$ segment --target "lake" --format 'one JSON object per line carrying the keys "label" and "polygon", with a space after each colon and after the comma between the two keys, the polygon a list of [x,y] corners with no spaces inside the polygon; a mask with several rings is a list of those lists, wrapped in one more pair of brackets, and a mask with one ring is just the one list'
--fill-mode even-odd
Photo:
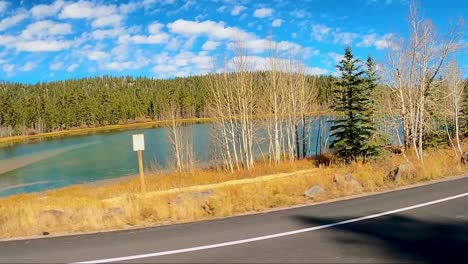
{"label": "lake", "polygon": [[[169,164],[172,159],[172,152],[168,137],[168,129],[164,127],[156,127],[154,128],[109,132],[50,139],[34,142],[16,144],[0,147],[0,196],[6,196],[14,194],[42,191],[77,184],[86,183],[138,174],[136,153],[132,151],[132,135],[138,133],[145,134],[145,144],[144,159],[145,169],[151,171],[156,163],[160,168],[168,168]],[[186,125],[183,129],[190,129],[194,137],[193,148],[198,164],[207,164],[211,161],[210,142],[210,124],[202,123]],[[319,124],[318,120],[311,119],[312,125],[311,136],[312,143],[308,155],[315,154],[315,142]],[[257,154],[267,152],[267,142],[259,140]],[[325,123],[325,133],[328,133],[329,124],[322,122],[322,129]],[[265,133],[260,131],[259,135]]]}

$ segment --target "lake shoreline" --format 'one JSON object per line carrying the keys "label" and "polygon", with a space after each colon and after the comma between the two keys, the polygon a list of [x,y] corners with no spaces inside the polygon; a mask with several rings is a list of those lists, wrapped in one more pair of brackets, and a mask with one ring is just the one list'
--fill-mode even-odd
{"label": "lake shoreline", "polygon": [[[151,120],[153,121],[138,122],[127,124],[122,124],[101,126],[97,127],[77,128],[58,131],[34,134],[35,135],[23,135],[7,137],[0,137],[0,148],[8,144],[19,143],[25,143],[31,141],[43,139],[48,138],[63,137],[81,135],[85,135],[94,133],[99,132],[109,132],[125,130],[140,129],[145,129],[155,127],[159,125],[165,125],[170,124],[171,120]],[[218,117],[202,117],[198,118],[187,118],[177,119],[176,122],[181,123],[203,123],[215,121]],[[318,112],[308,113],[307,116],[334,115],[328,111],[316,111]],[[260,118],[266,116],[261,116]]]}
{"label": "lake shoreline", "polygon": [[[24,135],[18,136],[4,137],[0,138],[0,148],[5,145],[11,143],[17,143],[26,142],[39,139],[47,138],[62,137],[89,134],[97,132],[109,132],[122,130],[141,129],[151,128],[160,125],[164,125],[169,124],[170,120],[154,120],[156,121],[137,122],[137,123],[117,125],[110,125],[98,127],[80,128],[35,134],[36,135]],[[209,122],[214,120],[217,118],[187,118],[183,119],[177,119],[177,122],[182,123],[200,123]]]}

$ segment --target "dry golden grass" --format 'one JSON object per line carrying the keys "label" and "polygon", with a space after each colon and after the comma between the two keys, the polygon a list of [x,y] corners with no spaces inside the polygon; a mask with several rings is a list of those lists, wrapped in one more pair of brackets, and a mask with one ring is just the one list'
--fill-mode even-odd
{"label": "dry golden grass", "polygon": [[[286,162],[277,167],[271,167],[267,164],[259,163],[254,170],[237,172],[232,174],[213,170],[200,170],[184,173],[172,173],[160,175],[150,175],[147,179],[147,194],[143,196],[139,192],[138,177],[130,179],[98,186],[88,185],[74,186],[41,194],[26,194],[9,197],[0,200],[0,238],[7,238],[40,235],[44,232],[57,234],[140,227],[221,217],[262,210],[270,208],[321,201],[353,194],[353,190],[336,184],[333,176],[337,174],[352,173],[353,177],[362,184],[364,192],[373,192],[464,173],[468,170],[468,166],[462,166],[451,149],[441,149],[427,152],[425,165],[417,163],[413,156],[408,156],[415,166],[415,172],[392,183],[387,177],[390,170],[406,160],[401,156],[389,156],[364,164],[358,163],[345,166],[338,164],[328,167],[316,168],[312,161],[300,161],[293,163]],[[326,190],[313,199],[304,196],[304,191],[314,185],[319,185]],[[265,177],[261,175],[276,175]]]}

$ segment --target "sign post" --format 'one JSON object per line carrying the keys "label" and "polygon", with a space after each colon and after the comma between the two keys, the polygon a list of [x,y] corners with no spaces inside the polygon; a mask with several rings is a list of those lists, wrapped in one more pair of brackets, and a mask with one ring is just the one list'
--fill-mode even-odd
{"label": "sign post", "polygon": [[134,134],[133,137],[133,151],[137,151],[138,162],[139,174],[140,178],[141,192],[144,193],[146,192],[146,188],[144,175],[144,171],[142,153],[145,149],[144,138],[144,134]]}

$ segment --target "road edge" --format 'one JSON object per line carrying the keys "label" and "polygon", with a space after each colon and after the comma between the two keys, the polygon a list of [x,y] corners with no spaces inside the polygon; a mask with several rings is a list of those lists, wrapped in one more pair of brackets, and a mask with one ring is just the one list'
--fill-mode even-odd
{"label": "road edge", "polygon": [[449,176],[439,179],[426,181],[410,185],[402,186],[383,191],[373,192],[368,192],[330,199],[319,202],[314,202],[312,201],[296,205],[276,207],[260,211],[247,212],[230,216],[221,217],[192,221],[145,226],[143,227],[134,227],[119,229],[114,229],[108,230],[87,232],[71,233],[62,233],[45,236],[34,236],[0,239],[0,243],[6,242],[10,242],[32,240],[55,238],[81,236],[102,234],[115,232],[136,231],[152,228],[198,223],[227,219],[252,215],[266,214],[281,211],[299,208],[316,206],[326,204],[372,196],[415,188],[446,182],[468,178],[468,173],[464,173],[466,174]]}

